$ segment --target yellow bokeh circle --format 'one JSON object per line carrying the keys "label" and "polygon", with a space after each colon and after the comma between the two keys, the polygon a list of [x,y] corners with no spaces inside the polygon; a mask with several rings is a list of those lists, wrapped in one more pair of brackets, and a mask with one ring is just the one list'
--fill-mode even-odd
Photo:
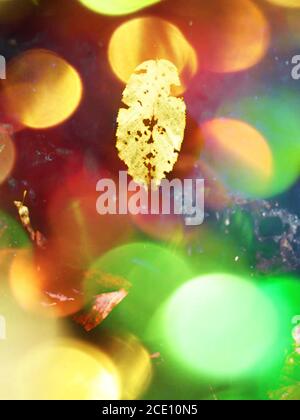
{"label": "yellow bokeh circle", "polygon": [[30,350],[21,360],[17,368],[16,378],[17,392],[20,399],[37,400],[116,400],[120,399],[120,387],[118,373],[110,359],[102,352],[77,340],[58,339],[44,344]]}
{"label": "yellow bokeh circle", "polygon": [[65,60],[53,52],[46,50],[38,49],[34,49],[26,52],[17,57],[8,65],[7,78],[4,84],[4,100],[8,110],[15,119],[30,128],[47,128],[60,124],[71,116],[77,108],[80,102],[82,95],[82,83],[78,72]]}
{"label": "yellow bokeh circle", "polygon": [[188,34],[188,38],[196,51],[202,69],[218,73],[228,73],[246,70],[258,64],[265,56],[270,44],[270,26],[268,21],[262,10],[256,3],[251,0],[216,0],[202,1],[192,0],[187,2],[180,0],[173,0],[172,3],[174,13],[179,19],[183,19],[191,25],[191,29]]}
{"label": "yellow bokeh circle", "polygon": [[100,14],[107,15],[124,15],[132,13],[153,5],[160,2],[162,0],[79,0],[82,5],[95,12]]}
{"label": "yellow bokeh circle", "polygon": [[227,118],[217,118],[212,120],[207,121],[201,125],[201,129],[204,140],[204,146],[203,155],[207,161],[216,172],[226,183],[229,188],[243,193],[251,197],[264,197],[268,191],[274,174],[274,165],[272,152],[266,140],[260,132],[250,125],[243,121]]}
{"label": "yellow bokeh circle", "polygon": [[177,27],[166,20],[154,17],[143,17],[134,19],[127,21],[118,27],[113,34],[110,41],[108,50],[109,62],[114,73],[122,82],[127,83],[135,68],[144,61],[156,59],[166,59],[173,63],[177,68],[180,74],[183,84],[187,85],[191,78],[197,72],[198,64],[196,54],[193,48],[182,33]]}
{"label": "yellow bokeh circle", "polygon": [[110,341],[109,349],[111,349],[109,353],[117,368],[122,386],[122,399],[127,400],[135,400],[142,397],[150,384],[152,377],[152,365],[150,355],[144,346],[139,341],[134,335],[129,335],[126,337],[113,337]]}

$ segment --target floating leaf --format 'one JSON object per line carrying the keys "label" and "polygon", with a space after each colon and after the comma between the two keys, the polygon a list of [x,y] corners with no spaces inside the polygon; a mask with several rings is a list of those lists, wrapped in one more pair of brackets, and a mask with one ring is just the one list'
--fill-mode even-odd
{"label": "floating leaf", "polygon": [[78,324],[82,325],[87,332],[91,331],[104,321],[116,306],[121,303],[128,294],[126,290],[122,289],[116,292],[106,293],[96,296],[93,304],[91,309],[87,312],[83,312],[78,315],[74,315],[74,319]]}
{"label": "floating leaf", "polygon": [[109,293],[118,290],[124,289],[128,291],[132,286],[130,282],[121,277],[107,273],[95,268],[90,268],[87,272],[85,276],[85,282],[84,280],[85,288],[85,294],[87,299],[90,300],[94,298],[94,296],[104,293]]}
{"label": "floating leaf", "polygon": [[170,62],[166,60],[151,60],[143,63],[137,67],[123,93],[123,103],[129,108],[121,108],[118,115],[117,144],[120,159],[124,161],[128,167],[128,172],[137,183],[147,186],[153,181],[154,186],[158,186],[167,173],[171,172],[178,158],[184,135],[186,120],[186,107],[183,99],[172,96],[171,91],[172,86],[180,86],[180,81],[176,67]]}
{"label": "floating leaf", "polygon": [[18,210],[19,216],[21,220],[23,226],[27,231],[29,234],[32,241],[36,243],[36,245],[40,248],[44,248],[46,243],[46,239],[42,234],[41,232],[37,231],[35,231],[32,227],[30,217],[30,213],[28,207],[24,205],[24,202],[28,191],[24,191],[23,198],[22,202],[18,201],[14,201],[14,203]]}

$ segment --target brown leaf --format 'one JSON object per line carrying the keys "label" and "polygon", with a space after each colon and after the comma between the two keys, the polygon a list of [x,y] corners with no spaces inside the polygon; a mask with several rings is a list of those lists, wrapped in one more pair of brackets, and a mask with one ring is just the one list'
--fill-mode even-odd
{"label": "brown leaf", "polygon": [[15,206],[18,210],[19,216],[23,226],[27,231],[30,236],[31,240],[36,243],[36,245],[40,248],[45,248],[46,240],[46,239],[39,231],[35,231],[32,227],[30,217],[30,213],[28,207],[24,205],[25,199],[28,191],[24,191],[23,198],[22,202],[18,201],[14,201]]}
{"label": "brown leaf", "polygon": [[79,324],[82,325],[87,332],[91,331],[103,322],[107,318],[114,308],[122,302],[128,294],[127,290],[122,289],[116,292],[106,293],[96,296],[93,304],[91,309],[87,312],[82,312],[78,315],[76,315],[72,318]]}
{"label": "brown leaf", "polygon": [[85,276],[85,290],[87,299],[91,299],[92,297],[101,293],[107,293],[112,292],[118,290],[124,289],[128,291],[132,286],[130,282],[121,277],[102,271],[98,268],[94,268],[88,270]]}

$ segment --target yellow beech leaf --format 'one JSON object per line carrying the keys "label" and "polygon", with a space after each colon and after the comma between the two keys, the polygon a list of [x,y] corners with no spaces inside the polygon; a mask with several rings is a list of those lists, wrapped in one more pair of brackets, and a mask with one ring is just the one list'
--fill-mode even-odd
{"label": "yellow beech leaf", "polygon": [[147,186],[152,182],[158,187],[162,179],[171,171],[178,158],[182,143],[186,124],[186,107],[183,99],[172,96],[171,91],[172,86],[180,86],[180,81],[176,67],[170,62],[166,60],[151,60],[143,63],[136,68],[130,79],[124,91],[122,101],[128,108],[121,108],[118,115],[117,144],[120,159],[124,161],[128,168],[128,172],[137,183]]}

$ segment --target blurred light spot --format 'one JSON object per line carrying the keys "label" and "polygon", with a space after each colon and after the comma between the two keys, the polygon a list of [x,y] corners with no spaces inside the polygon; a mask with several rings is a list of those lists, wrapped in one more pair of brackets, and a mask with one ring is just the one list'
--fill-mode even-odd
{"label": "blurred light spot", "polygon": [[247,69],[257,64],[264,56],[269,45],[270,37],[269,25],[265,17],[257,5],[250,0],[217,0],[203,1],[193,0],[186,2],[179,0],[172,0],[172,10],[182,19],[183,17],[192,23],[192,29],[189,34],[189,38],[198,54],[198,58],[202,69],[220,73],[235,72]]}
{"label": "blurred light spot", "polygon": [[17,375],[17,383],[20,399],[55,400],[116,400],[120,399],[120,390],[118,374],[114,366],[108,357],[100,351],[78,341],[72,340],[57,340],[35,348],[30,351],[19,363]]}
{"label": "blurred light spot", "polygon": [[113,71],[118,78],[126,84],[129,78],[137,66],[143,62],[150,59],[166,59],[172,62],[178,69],[181,76],[182,83],[186,87],[188,83],[197,70],[198,65],[195,51],[178,28],[167,21],[159,18],[150,17],[140,18],[130,20],[124,23],[116,29],[111,38],[108,51],[109,61]]}
{"label": "blurred light spot", "polygon": [[72,270],[64,266],[58,253],[51,254],[51,248],[41,254],[34,255],[30,250],[24,250],[17,252],[10,269],[10,276],[9,280],[11,291],[21,307],[26,310],[35,313],[39,313],[51,317],[64,317],[76,313],[82,308],[83,300],[80,290],[76,289],[78,285],[75,274]]}
{"label": "blurred light spot", "polygon": [[82,95],[82,85],[80,77],[75,69],[63,59],[51,51],[35,49],[37,50],[30,50],[17,57],[9,63],[7,71],[7,79],[4,84],[4,100],[9,112],[19,121],[26,126],[33,128],[46,128],[51,127],[63,122],[72,115],[79,105]]}
{"label": "blurred light spot", "polygon": [[36,271],[33,263],[33,259],[31,251],[19,251],[16,255],[11,267],[10,278],[10,286],[13,294],[16,299],[20,305],[24,309],[32,309],[32,307],[36,306],[41,298],[41,294],[39,286],[39,274],[37,269]]}
{"label": "blurred light spot", "polygon": [[269,300],[257,288],[254,284],[243,279],[229,274],[212,274],[195,279],[179,288],[167,303],[163,317],[163,329],[170,350],[179,362],[194,373],[220,379],[240,377],[246,374],[255,374],[256,367],[260,368],[268,357],[275,340],[277,328],[277,322],[275,310]]}
{"label": "blurred light spot", "polygon": [[4,283],[0,284],[0,299],[1,315],[5,318],[6,324],[6,340],[0,341],[0,364],[1,368],[0,383],[0,399],[18,399],[19,395],[17,394],[15,378],[15,371],[17,363],[32,346],[37,346],[44,342],[55,338],[58,334],[59,327],[56,321],[52,319],[45,319],[41,320],[40,316],[34,316],[22,310],[6,288],[6,278]]}
{"label": "blurred light spot", "polygon": [[273,4],[277,6],[281,6],[291,8],[296,8],[300,7],[300,0],[267,0],[268,2]]}
{"label": "blurred light spot", "polygon": [[238,120],[221,118],[211,120],[202,124],[201,130],[205,140],[205,144],[202,158],[212,166],[221,177],[229,188],[233,189],[251,196],[264,196],[268,190],[273,173],[273,157],[269,146],[263,136],[254,128],[248,124]]}
{"label": "blurred light spot", "polygon": [[160,2],[162,0],[79,0],[81,4],[85,6],[89,9],[97,13],[108,15],[124,15],[132,13],[140,10],[144,8],[155,4]]}
{"label": "blurred light spot", "polygon": [[[267,143],[271,151],[273,158],[273,175],[269,184],[262,193],[265,198],[280,194],[290,187],[297,179],[299,175],[300,151],[300,121],[298,113],[300,105],[300,101],[299,97],[291,92],[277,89],[275,93],[268,96],[257,96],[253,95],[248,97],[236,99],[232,99],[221,106],[218,112],[219,116],[228,118],[241,120],[248,124],[258,131],[263,137]],[[267,165],[267,151],[265,147],[261,150],[262,156],[256,155],[257,162],[260,162],[260,169],[265,159],[266,171],[271,167]],[[234,168],[232,173],[236,172],[236,178],[240,173]]]}
{"label": "blurred light spot", "polygon": [[131,335],[126,337],[114,337],[109,345],[109,353],[118,371],[122,385],[122,400],[135,400],[143,395],[150,383],[152,375],[152,368],[150,356],[146,349],[142,345],[134,336]]}
{"label": "blurred light spot", "polygon": [[182,255],[178,252],[171,250],[166,247],[146,242],[136,242],[115,248],[101,257],[92,264],[86,277],[85,284],[85,296],[93,296],[107,291],[107,284],[102,281],[104,273],[114,277],[124,279],[131,284],[128,295],[120,305],[116,307],[109,317],[108,322],[117,322],[117,324],[128,328],[134,333],[138,333],[143,334],[147,323],[151,318],[155,309],[167,298],[173,290],[185,281],[193,277],[192,271]]}
{"label": "blurred light spot", "polygon": [[8,134],[4,133],[0,133],[0,184],[3,183],[10,174],[14,166],[15,160],[15,148],[12,140]]}

